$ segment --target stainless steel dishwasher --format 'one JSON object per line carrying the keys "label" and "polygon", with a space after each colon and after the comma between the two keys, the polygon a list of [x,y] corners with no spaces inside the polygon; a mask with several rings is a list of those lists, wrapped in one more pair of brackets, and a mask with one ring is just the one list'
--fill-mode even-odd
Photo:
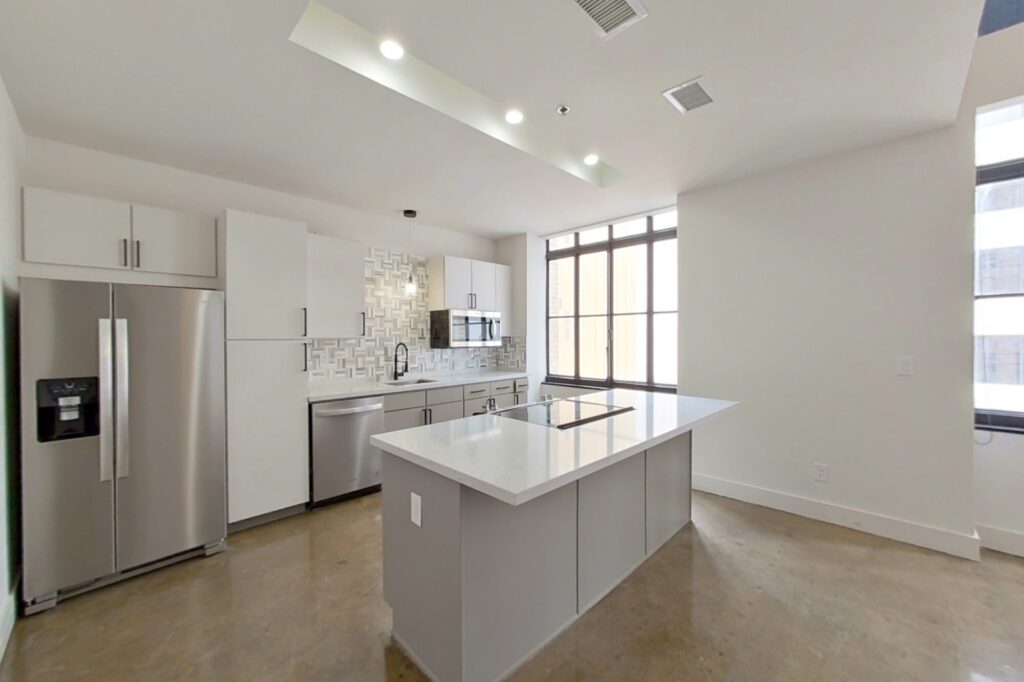
{"label": "stainless steel dishwasher", "polygon": [[317,403],[311,406],[312,457],[311,498],[314,504],[380,486],[381,451],[369,443],[370,436],[385,431],[385,423],[382,398],[378,396]]}

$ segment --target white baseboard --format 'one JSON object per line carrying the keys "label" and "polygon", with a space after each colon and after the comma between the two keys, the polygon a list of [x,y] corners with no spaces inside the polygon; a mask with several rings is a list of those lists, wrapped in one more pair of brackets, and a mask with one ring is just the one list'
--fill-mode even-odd
{"label": "white baseboard", "polygon": [[15,588],[3,597],[3,601],[0,605],[0,658],[2,658],[6,650],[16,620],[18,601],[18,587],[16,582]]}
{"label": "white baseboard", "polygon": [[1024,533],[991,526],[977,525],[976,527],[981,539],[981,545],[986,548],[1018,556],[1024,557]]}
{"label": "white baseboard", "polygon": [[977,533],[965,534],[790,494],[715,477],[693,473],[693,485],[695,489],[841,526],[976,561],[980,559],[980,539]]}

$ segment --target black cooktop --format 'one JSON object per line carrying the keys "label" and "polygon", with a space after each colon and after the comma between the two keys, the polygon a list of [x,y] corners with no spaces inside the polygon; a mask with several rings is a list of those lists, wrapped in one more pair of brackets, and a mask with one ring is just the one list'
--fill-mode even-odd
{"label": "black cooktop", "polygon": [[560,429],[566,429],[633,410],[632,406],[622,407],[571,399],[559,399],[505,410],[496,414],[500,416]]}

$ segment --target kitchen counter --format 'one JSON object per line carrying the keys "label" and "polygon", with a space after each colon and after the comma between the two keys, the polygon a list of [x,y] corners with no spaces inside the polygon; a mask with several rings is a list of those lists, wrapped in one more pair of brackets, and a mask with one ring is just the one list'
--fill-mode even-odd
{"label": "kitchen counter", "polygon": [[[615,389],[582,395],[577,399],[634,409],[563,430],[492,413],[372,436],[371,443],[382,449],[383,592],[392,610],[392,638],[432,680],[465,682],[503,679],[591,607],[691,521],[692,428],[737,404],[730,401],[643,391]],[[686,582],[686,564],[679,564],[679,580]]]}
{"label": "kitchen counter", "polygon": [[419,391],[484,382],[500,381],[527,377],[527,372],[520,370],[490,369],[482,369],[414,374],[406,374],[399,381],[430,379],[429,383],[394,385],[386,381],[371,379],[341,379],[330,381],[311,381],[309,385],[308,400],[311,403],[350,398],[355,398],[413,391]]}
{"label": "kitchen counter", "polygon": [[371,443],[389,453],[511,505],[519,505],[688,431],[701,422],[734,406],[735,402],[706,398],[621,389],[584,394],[577,399],[635,409],[615,416],[563,430],[490,414],[372,436]]}

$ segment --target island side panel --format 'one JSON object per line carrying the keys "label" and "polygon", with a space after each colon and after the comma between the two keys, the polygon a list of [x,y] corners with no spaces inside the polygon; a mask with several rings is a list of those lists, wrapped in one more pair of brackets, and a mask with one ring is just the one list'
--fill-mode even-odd
{"label": "island side panel", "polygon": [[576,485],[570,484],[518,506],[512,506],[469,488],[462,487],[463,649],[463,680],[472,682],[497,679],[524,661],[576,618]]}
{"label": "island side panel", "polygon": [[578,529],[579,542],[578,565],[578,607],[581,614],[590,608],[609,592],[646,559],[645,528],[645,472],[643,455],[639,454],[579,480]]}
{"label": "island side panel", "polygon": [[648,555],[652,554],[681,529],[691,521],[691,511],[692,431],[679,436],[647,450],[646,459],[647,497],[646,501],[647,519],[646,539]]}
{"label": "island side panel", "polygon": [[[393,610],[392,635],[417,664],[437,680],[461,680],[461,657],[462,637],[461,616],[460,497],[459,484],[385,452],[382,462],[383,582],[384,597]],[[420,496],[422,523],[419,527],[412,523],[410,515],[410,495],[413,491]]]}

